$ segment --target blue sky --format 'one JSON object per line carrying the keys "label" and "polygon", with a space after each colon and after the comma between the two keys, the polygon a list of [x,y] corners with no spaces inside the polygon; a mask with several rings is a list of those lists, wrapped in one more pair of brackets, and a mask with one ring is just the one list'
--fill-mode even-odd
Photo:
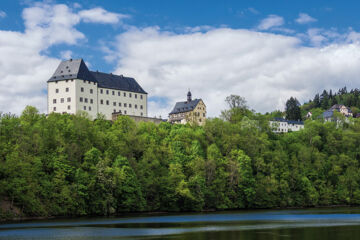
{"label": "blue sky", "polygon": [[345,85],[349,88],[358,86],[360,48],[359,44],[360,30],[359,3],[355,1],[306,1],[178,1],[152,0],[92,1],[15,1],[5,0],[0,3],[0,91],[0,111],[20,113],[24,106],[29,103],[38,107],[42,112],[46,112],[46,81],[62,58],[83,58],[88,64],[90,69],[116,73],[135,77],[149,94],[149,115],[167,115],[176,101],[184,100],[188,88],[192,89],[194,97],[203,98],[208,106],[209,116],[218,116],[225,107],[224,100],[228,94],[237,94],[245,97],[250,107],[262,112],[282,109],[287,98],[295,95],[302,103],[323,89],[337,89]]}

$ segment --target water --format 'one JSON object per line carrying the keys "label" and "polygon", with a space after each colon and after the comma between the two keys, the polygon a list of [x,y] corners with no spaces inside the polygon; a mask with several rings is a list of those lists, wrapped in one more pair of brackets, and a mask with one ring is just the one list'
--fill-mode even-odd
{"label": "water", "polygon": [[33,239],[40,240],[44,239],[57,240],[63,239],[72,240],[95,239],[148,239],[155,240],[159,239],[186,240],[224,239],[228,240],[239,239],[255,240],[268,239],[303,239],[310,240],[321,239],[338,240],[351,239],[360,239],[360,208],[338,208],[334,209],[313,209],[291,210],[263,210],[192,214],[162,215],[133,215],[125,217],[109,218],[84,218],[38,221],[15,222],[0,224],[0,239],[14,240]]}

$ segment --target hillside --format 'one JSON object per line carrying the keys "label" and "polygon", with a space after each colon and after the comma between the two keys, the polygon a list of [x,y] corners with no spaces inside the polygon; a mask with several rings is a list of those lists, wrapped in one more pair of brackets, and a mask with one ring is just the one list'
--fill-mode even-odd
{"label": "hillside", "polygon": [[[303,131],[279,135],[272,133],[268,126],[268,117],[242,109],[226,112],[230,120],[214,119],[208,120],[203,128],[199,126],[144,123],[137,124],[127,117],[121,117],[114,123],[101,119],[92,121],[81,115],[51,114],[47,117],[32,107],[27,107],[20,117],[7,114],[0,115],[0,202],[6,202],[26,216],[62,216],[111,215],[137,211],[192,211],[253,208],[324,206],[343,204],[360,204],[360,149],[360,121],[354,119],[354,124],[338,128],[332,123],[322,123],[318,121],[308,121]],[[6,208],[1,210],[1,218],[9,218],[14,212],[8,212]]]}
{"label": "hillside", "polygon": [[316,118],[319,115],[324,111],[328,109],[332,106],[336,104],[340,104],[344,105],[348,107],[353,111],[354,117],[360,112],[360,89],[351,89],[349,92],[345,86],[344,88],[340,89],[336,92],[333,93],[332,90],[326,91],[328,90],[323,90],[322,94],[316,94],[313,99],[306,103],[301,106],[302,116],[305,116],[307,112],[311,111]]}

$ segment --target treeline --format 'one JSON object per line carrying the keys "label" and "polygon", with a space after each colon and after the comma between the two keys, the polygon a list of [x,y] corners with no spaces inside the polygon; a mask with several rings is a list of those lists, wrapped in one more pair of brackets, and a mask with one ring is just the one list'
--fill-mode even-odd
{"label": "treeline", "polygon": [[319,93],[314,96],[314,98],[307,103],[302,106],[302,108],[306,111],[310,111],[315,108],[325,110],[329,109],[332,106],[336,104],[341,104],[351,108],[351,109],[354,114],[355,117],[357,113],[360,113],[359,108],[360,110],[360,90],[356,88],[357,89],[351,89],[349,92],[346,87],[343,87],[333,94],[332,90],[328,90],[330,91],[324,90],[320,95]]}
{"label": "treeline", "polygon": [[[47,116],[40,114],[34,107],[27,107],[20,116],[5,114],[0,115],[0,202],[7,202],[21,210],[26,216],[70,216],[119,214],[123,212],[146,211],[198,211],[212,209],[225,209],[324,206],[339,204],[360,204],[360,170],[359,166],[360,152],[360,122],[354,119],[352,123],[336,127],[334,123],[323,123],[319,121],[307,121],[304,130],[276,136],[269,128],[268,116],[255,113],[246,109],[246,105],[236,106],[222,113],[225,119],[214,118],[207,121],[204,127],[199,126],[144,123],[137,124],[127,117],[121,117],[114,123],[100,118],[94,121],[89,120],[84,114],[72,115],[51,114]],[[2,217],[6,216],[6,209],[2,209]]]}

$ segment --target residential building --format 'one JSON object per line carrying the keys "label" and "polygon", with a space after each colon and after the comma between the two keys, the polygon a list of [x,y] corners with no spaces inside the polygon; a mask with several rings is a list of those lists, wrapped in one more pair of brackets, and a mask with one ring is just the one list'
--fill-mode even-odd
{"label": "residential building", "polygon": [[275,133],[286,133],[292,131],[298,131],[304,128],[304,122],[300,121],[287,120],[283,118],[274,118],[274,119],[270,121],[270,126]]}
{"label": "residential building", "polygon": [[174,107],[172,111],[169,113],[169,117],[168,121],[171,123],[183,124],[190,123],[196,123],[200,125],[204,125],[206,120],[206,106],[203,101],[202,99],[196,99],[192,100],[192,95],[190,91],[189,91],[187,95],[187,101],[181,102],[177,102]]}
{"label": "residential building", "polygon": [[325,122],[332,121],[336,121],[338,120],[335,115],[334,112],[338,112],[347,118],[353,116],[351,109],[347,107],[344,105],[339,104],[335,104],[328,110],[324,112],[322,116]]}
{"label": "residential building", "polygon": [[147,117],[147,94],[134,78],[126,77],[119,75],[104,73],[96,71],[89,71],[83,59],[72,59],[61,62],[52,77],[47,81],[48,85],[48,113],[54,112],[59,113],[65,113],[74,114],[80,111],[86,111],[94,120],[98,113],[105,115],[106,119],[111,120],[113,112],[119,112],[124,115],[141,116]]}

